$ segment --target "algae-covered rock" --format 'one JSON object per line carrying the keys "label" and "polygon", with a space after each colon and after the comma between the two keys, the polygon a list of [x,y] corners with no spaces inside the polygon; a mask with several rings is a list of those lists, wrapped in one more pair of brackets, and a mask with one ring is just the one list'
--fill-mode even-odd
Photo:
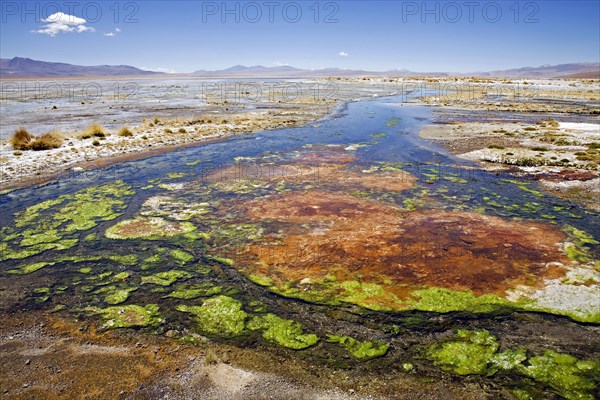
{"label": "algae-covered rock", "polygon": [[171,257],[180,264],[184,264],[189,262],[193,260],[194,256],[191,254],[182,250],[176,249],[170,252]]}
{"label": "algae-covered rock", "polygon": [[458,291],[436,287],[414,291],[410,294],[414,297],[409,300],[411,308],[422,311],[426,311],[443,313],[447,312],[456,311],[483,312],[483,313],[490,312],[503,307],[514,307],[514,304],[493,294],[487,294],[479,296],[474,295],[471,291]]}
{"label": "algae-covered rock", "polygon": [[429,347],[428,351],[428,355],[436,365],[449,372],[459,375],[486,374],[490,375],[495,373],[500,369],[510,370],[521,364],[526,358],[524,350],[508,350],[497,354],[499,345],[495,337],[486,330],[479,330],[475,331],[465,330],[458,330],[453,339],[445,342],[435,344]]}
{"label": "algae-covered rock", "polygon": [[283,319],[273,314],[267,314],[263,316],[255,316],[248,324],[248,328],[252,330],[263,330],[262,336],[267,340],[288,348],[298,350],[307,348],[317,343],[319,339],[317,335],[313,334],[304,334],[302,326],[299,322]]}
{"label": "algae-covered rock", "polygon": [[535,357],[529,359],[527,365],[519,365],[517,370],[524,375],[549,386],[561,396],[570,400],[591,400],[595,399],[594,390],[597,386],[598,379],[600,376],[600,361],[580,361],[570,355],[558,353],[550,350],[546,350],[543,355]]}
{"label": "algae-covered rock", "polygon": [[362,361],[366,361],[375,358],[384,356],[387,352],[389,348],[389,344],[377,341],[360,341],[352,337],[346,336],[329,335],[326,341],[333,343],[338,343],[342,346],[356,358]]}
{"label": "algae-covered rock", "polygon": [[130,287],[132,288],[120,289],[119,289],[115,291],[111,294],[105,297],[104,301],[108,304],[114,305],[122,303],[126,301],[129,297],[131,292],[135,291],[139,288],[135,287]]}
{"label": "algae-covered rock", "polygon": [[202,283],[204,284],[195,285],[181,286],[179,287],[168,295],[164,297],[166,297],[189,300],[201,297],[205,297],[214,296],[220,294],[222,290],[222,286],[215,286],[209,283]]}
{"label": "algae-covered rock", "polygon": [[158,313],[159,307],[157,304],[149,304],[145,306],[133,305],[115,306],[104,308],[93,308],[89,309],[93,314],[101,316],[104,320],[103,328],[110,329],[135,327],[158,326],[162,321],[162,316]]}
{"label": "algae-covered rock", "polygon": [[20,268],[9,270],[8,273],[12,274],[21,275],[30,274],[39,270],[47,266],[51,266],[55,264],[55,262],[39,262],[37,263],[29,264],[18,267]]}
{"label": "algae-covered rock", "polygon": [[120,181],[86,188],[75,193],[62,195],[55,199],[47,200],[27,208],[16,214],[13,226],[3,227],[0,232],[0,260],[25,258],[49,250],[63,250],[73,247],[78,243],[78,239],[65,237],[77,231],[83,231],[95,227],[99,222],[116,219],[126,207],[129,199],[134,193],[130,186]]}
{"label": "algae-covered rock", "polygon": [[169,270],[171,271],[160,272],[156,274],[142,277],[141,282],[143,284],[154,284],[162,286],[169,286],[178,280],[183,280],[191,278],[192,274],[186,271],[180,270]]}
{"label": "algae-covered rock", "polygon": [[203,332],[214,335],[228,337],[240,335],[244,331],[247,314],[242,308],[242,303],[230,297],[221,295],[208,299],[200,306],[192,306],[180,305],[175,308],[179,311],[194,314],[199,329]]}
{"label": "algae-covered rock", "polygon": [[124,281],[131,276],[131,273],[127,271],[124,271],[114,275],[113,278],[114,281]]}
{"label": "algae-covered rock", "polygon": [[590,261],[591,257],[589,253],[588,245],[597,245],[600,243],[586,232],[569,225],[565,225],[563,229],[567,234],[569,238],[569,242],[564,245],[564,249],[565,253],[570,259],[581,262]]}

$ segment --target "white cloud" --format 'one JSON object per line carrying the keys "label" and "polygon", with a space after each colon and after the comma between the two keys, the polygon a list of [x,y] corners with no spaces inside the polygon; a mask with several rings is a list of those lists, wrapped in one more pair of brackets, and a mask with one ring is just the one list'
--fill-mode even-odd
{"label": "white cloud", "polygon": [[279,61],[275,61],[274,64],[274,65],[279,66],[289,66],[289,64],[287,63],[283,63]]}
{"label": "white cloud", "polygon": [[91,32],[95,32],[94,28],[85,25],[86,20],[78,17],[60,12],[56,12],[41,21],[48,23],[42,26],[41,29],[31,31],[34,33],[46,34],[53,37],[54,36],[61,32],[65,33],[70,32],[75,32],[79,33],[88,31]]}
{"label": "white cloud", "polygon": [[338,55],[343,57],[347,57],[350,55],[347,52],[343,51],[341,51]]}
{"label": "white cloud", "polygon": [[103,33],[105,34],[103,35],[109,37],[113,37],[115,36],[122,31],[120,28],[115,28],[114,32]]}

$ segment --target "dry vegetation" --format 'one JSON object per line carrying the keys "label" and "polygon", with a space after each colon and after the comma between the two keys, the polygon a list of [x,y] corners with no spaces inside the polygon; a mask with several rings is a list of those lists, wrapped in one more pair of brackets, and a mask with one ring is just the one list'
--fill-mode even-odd
{"label": "dry vegetation", "polygon": [[96,124],[90,124],[79,137],[81,139],[88,139],[94,137],[102,138],[106,137],[106,133],[105,128],[100,125]]}
{"label": "dry vegetation", "polygon": [[134,135],[132,131],[127,127],[122,127],[118,132],[118,136],[125,137],[131,137]]}
{"label": "dry vegetation", "polygon": [[36,137],[31,134],[24,128],[18,128],[10,139],[11,146],[16,150],[32,150],[36,151],[54,149],[62,146],[64,138],[58,131],[51,131],[39,137]]}

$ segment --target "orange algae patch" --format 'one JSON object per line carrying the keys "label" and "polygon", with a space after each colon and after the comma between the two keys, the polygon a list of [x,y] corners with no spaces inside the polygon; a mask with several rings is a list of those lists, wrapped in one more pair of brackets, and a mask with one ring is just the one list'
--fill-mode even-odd
{"label": "orange algae patch", "polygon": [[360,302],[376,308],[403,309],[414,290],[437,287],[457,291],[470,291],[477,296],[489,294],[505,297],[506,291],[519,285],[537,286],[546,278],[554,278],[565,273],[549,262],[567,262],[558,244],[566,239],[563,232],[549,224],[513,221],[469,212],[419,211],[408,212],[389,204],[357,198],[345,194],[317,190],[289,193],[252,201],[245,204],[247,218],[253,221],[270,224],[281,232],[258,243],[247,245],[245,251],[251,261],[240,267],[248,275],[271,285],[275,291],[284,292],[307,299],[326,296],[347,296],[348,291],[364,292]]}

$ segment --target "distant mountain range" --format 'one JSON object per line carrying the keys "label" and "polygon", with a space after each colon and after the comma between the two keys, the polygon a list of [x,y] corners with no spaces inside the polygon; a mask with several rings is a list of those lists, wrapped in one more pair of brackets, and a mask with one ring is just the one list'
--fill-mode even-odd
{"label": "distant mountain range", "polygon": [[486,76],[520,78],[554,78],[558,77],[587,78],[600,78],[600,63],[596,62],[589,62],[585,63],[575,63],[555,65],[545,65],[538,67],[526,67],[522,68],[498,71],[494,71],[487,73],[481,73],[480,76]]}
{"label": "distant mountain range", "polygon": [[222,70],[210,71],[204,70],[194,71],[195,75],[215,77],[248,77],[281,78],[320,77],[340,76],[344,77],[369,76],[394,76],[398,77],[419,76],[453,76],[460,77],[469,76],[492,77],[521,78],[593,78],[600,79],[600,63],[594,62],[553,65],[545,65],[538,67],[527,67],[515,69],[485,72],[461,73],[439,72],[418,72],[406,70],[370,71],[332,68],[313,70],[300,69],[289,66],[266,67],[261,65],[247,67],[242,65],[238,65]]}
{"label": "distant mountain range", "polygon": [[16,57],[12,59],[0,59],[0,77],[6,78],[16,76],[22,77],[63,76],[117,76],[157,74],[157,72],[146,71],[133,67],[125,65],[113,66],[108,65],[92,66],[81,66],[63,63],[38,61],[27,58]]}
{"label": "distant mountain range", "polygon": [[[191,73],[199,77],[262,78],[293,78],[324,77],[395,76],[399,77],[418,76],[454,76],[459,77],[470,76],[491,77],[524,78],[592,78],[600,79],[600,62],[585,62],[556,65],[545,65],[538,67],[527,67],[514,69],[484,72],[462,73],[436,72],[417,72],[406,70],[372,71],[332,68],[328,68],[313,70],[301,69],[290,66],[267,67],[260,65],[247,67],[242,65],[238,65],[222,70],[199,70]],[[13,77],[48,77],[71,76],[123,76],[163,74],[159,72],[148,71],[125,65],[113,66],[108,65],[92,66],[80,66],[62,63],[38,61],[27,58],[16,57],[12,59],[0,59],[0,77],[4,78]]]}
{"label": "distant mountain range", "polygon": [[242,65],[237,65],[226,69],[213,71],[203,70],[199,70],[192,73],[196,75],[215,77],[213,76],[225,77],[225,76],[248,77],[283,78],[322,77],[341,76],[339,77],[370,76],[446,76],[449,74],[442,72],[417,72],[405,70],[373,71],[333,68],[328,68],[312,70],[306,69],[301,69],[289,66],[266,67],[261,65],[247,67]]}

